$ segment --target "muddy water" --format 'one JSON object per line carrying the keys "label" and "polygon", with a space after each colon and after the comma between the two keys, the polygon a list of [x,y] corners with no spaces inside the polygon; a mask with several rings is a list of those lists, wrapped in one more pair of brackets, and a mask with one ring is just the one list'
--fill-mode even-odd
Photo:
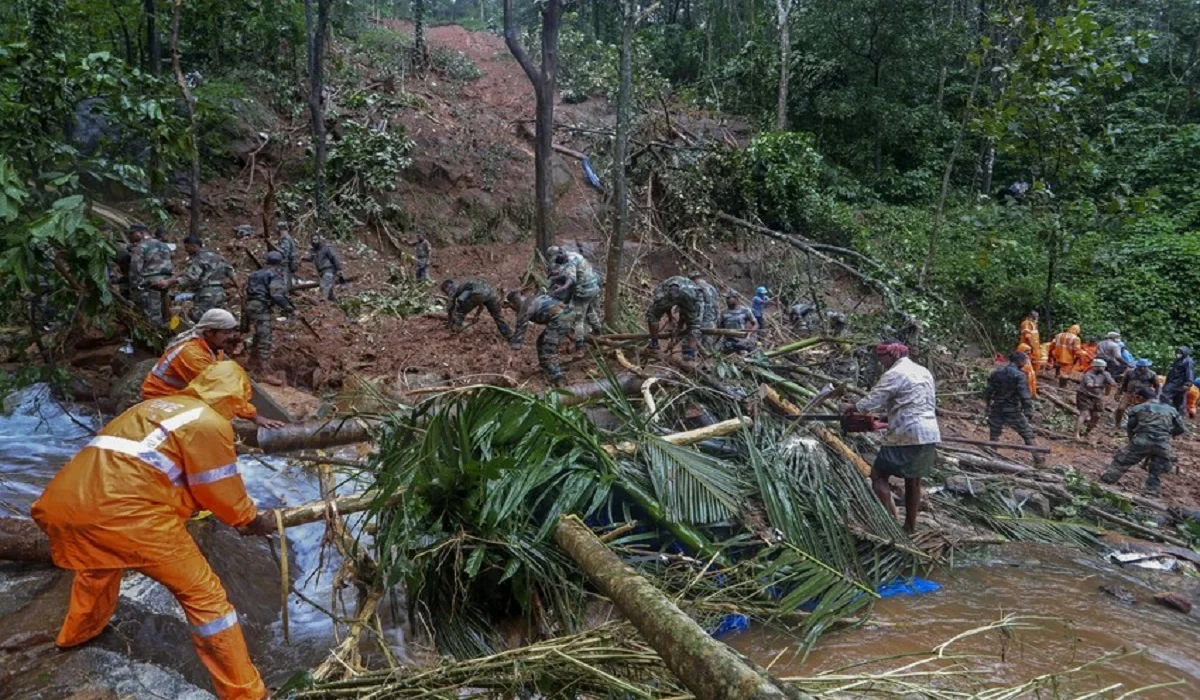
{"label": "muddy water", "polygon": [[[1133,654],[1087,670],[1075,680],[1076,687],[1100,688],[1120,682],[1125,690],[1181,680],[1184,686],[1151,690],[1144,698],[1200,698],[1200,618],[1170,610],[1152,602],[1153,588],[1137,576],[1084,553],[1057,547],[1033,545],[1006,545],[987,556],[929,576],[944,586],[938,593],[880,600],[866,626],[825,634],[805,662],[796,657],[796,641],[756,628],[726,641],[766,666],[778,657],[773,669],[783,676],[810,676],[870,659],[927,652],[965,631],[982,627],[1009,614],[1044,618],[1026,621],[1037,628],[1005,633],[994,631],[952,645],[950,652],[980,655],[968,664],[981,672],[976,680],[989,685],[1018,685],[1038,675],[1063,671],[1117,650]],[[1098,590],[1102,586],[1122,586],[1139,601],[1129,606]],[[1162,575],[1157,586],[1185,590],[1190,582],[1179,575]],[[856,672],[896,667],[902,662],[894,661],[857,668]]]}
{"label": "muddy water", "polygon": [[[1200,697],[1200,615],[1183,615],[1151,603],[1152,591],[1143,580],[1090,555],[1062,548],[1008,545],[954,569],[931,574],[945,588],[924,596],[894,598],[879,602],[870,621],[862,627],[826,634],[805,661],[796,656],[796,641],[756,629],[725,640],[782,675],[810,675],[878,657],[925,652],[965,631],[991,623],[1007,614],[1039,617],[1036,630],[1020,630],[1010,635],[993,632],[958,643],[950,651],[980,655],[970,665],[982,671],[979,683],[1013,685],[1043,673],[1055,672],[1121,649],[1135,654],[1089,670],[1080,680],[1092,688],[1120,682],[1126,689],[1183,679],[1186,686],[1152,691],[1147,697]],[[91,418],[69,416],[37,388],[10,397],[0,418],[0,505],[0,513],[26,515],[30,504],[58,468],[90,439]],[[267,678],[277,683],[296,669],[316,665],[335,640],[328,616],[294,595],[289,600],[291,645],[283,645],[280,620],[268,625],[266,637],[251,646],[254,657]],[[319,491],[310,471],[277,459],[243,458],[239,461],[250,495],[263,507],[291,505],[316,499]],[[321,557],[322,524],[289,529],[290,550],[299,570],[298,587],[306,596],[327,606],[330,600],[332,574],[338,563],[331,551]],[[121,605],[163,616],[182,616],[169,593],[154,583],[130,574],[123,585]],[[185,661],[170,663],[134,648],[125,653],[133,659],[172,667],[200,687],[208,687],[202,669],[187,668]],[[1141,601],[1129,607],[1098,591],[1102,585],[1124,586]],[[1189,580],[1177,575],[1160,578],[1156,587],[1187,591]],[[59,585],[61,600],[43,601],[44,615],[57,618],[65,601],[65,586]],[[162,645],[167,637],[155,637],[152,632],[135,640],[149,648]],[[261,603],[278,600],[278,590],[263,586]],[[172,645],[179,658],[187,657],[185,636]],[[169,697],[168,680],[148,681],[144,675],[139,682],[156,684]],[[244,551],[210,552],[209,556],[247,557]],[[400,638],[392,650],[404,656]],[[263,562],[245,561],[247,571]]]}

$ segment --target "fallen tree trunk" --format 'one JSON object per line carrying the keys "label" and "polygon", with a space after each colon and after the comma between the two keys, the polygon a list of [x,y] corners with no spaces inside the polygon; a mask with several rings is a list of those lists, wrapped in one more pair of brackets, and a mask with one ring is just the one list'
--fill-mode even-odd
{"label": "fallen tree trunk", "polygon": [[579,566],[602,594],[609,598],[660,656],[665,664],[696,697],[702,700],[748,700],[796,697],[795,691],[785,692],[783,685],[760,673],[727,646],[712,637],[681,610],[661,591],[623,562],[575,516],[561,516],[553,539]]}
{"label": "fallen tree trunk", "polygon": [[764,357],[771,358],[809,348],[820,344],[826,342],[842,344],[851,344],[850,341],[834,338],[821,337],[819,336],[801,340],[763,353]]}
{"label": "fallen tree trunk", "polygon": [[[706,440],[731,434],[741,429],[752,425],[752,420],[748,417],[739,417],[715,423],[692,430],[660,436],[662,440],[671,444],[681,446],[691,445]],[[614,445],[604,445],[605,451],[612,455],[619,454],[634,454],[637,448],[636,444],[629,442],[622,442]]]}
{"label": "fallen tree trunk", "polygon": [[[810,431],[828,447],[853,464],[865,478],[869,478],[871,471],[871,466],[851,447],[829,430],[817,425],[810,425]],[[766,399],[785,414],[791,416],[799,416],[802,412],[800,408],[780,395],[773,387],[763,384],[761,388]]]}
{"label": "fallen tree trunk", "polygon": [[[51,559],[48,538],[32,520],[13,518],[0,518],[0,561],[6,560],[50,563]],[[320,500],[282,509],[281,514],[284,526],[291,527],[322,521],[331,508],[342,515],[367,510],[378,495],[374,492],[369,492],[324,501]],[[398,499],[400,494],[392,497]]]}
{"label": "fallen tree trunk", "polygon": [[1049,447],[979,440],[950,436],[942,436],[941,440],[944,442],[977,446],[986,447],[994,449],[1009,449],[1034,453],[1044,454],[1048,454],[1052,451]]}
{"label": "fallen tree trunk", "polygon": [[359,418],[339,418],[330,420],[291,424],[275,429],[259,428],[254,434],[253,440],[246,440],[249,445],[258,447],[265,453],[269,454],[310,449],[318,449],[369,441],[371,437],[371,430],[376,427],[375,423]]}
{"label": "fallen tree trunk", "polygon": [[609,391],[618,390],[626,395],[637,395],[640,391],[645,378],[631,373],[622,373],[615,376],[615,384],[607,379],[600,381],[570,385],[554,391],[563,392],[568,395],[562,397],[561,402],[566,405],[574,405],[585,402],[590,399],[606,395]]}

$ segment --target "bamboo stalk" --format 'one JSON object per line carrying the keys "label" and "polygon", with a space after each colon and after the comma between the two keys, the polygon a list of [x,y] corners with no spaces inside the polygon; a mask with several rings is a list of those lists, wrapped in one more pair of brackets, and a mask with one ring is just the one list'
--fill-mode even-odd
{"label": "bamboo stalk", "polygon": [[801,340],[763,353],[764,357],[771,358],[809,348],[825,342],[829,342],[841,344],[850,344],[848,340],[819,336]]}

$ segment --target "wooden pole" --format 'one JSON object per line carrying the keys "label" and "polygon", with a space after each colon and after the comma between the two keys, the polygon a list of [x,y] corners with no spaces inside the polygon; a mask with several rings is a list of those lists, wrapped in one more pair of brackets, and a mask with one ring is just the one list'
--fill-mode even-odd
{"label": "wooden pole", "polygon": [[660,656],[665,664],[699,700],[761,700],[794,697],[794,691],[785,693],[783,685],[760,673],[723,643],[713,638],[692,619],[684,613],[660,590],[623,562],[581,521],[573,516],[561,516],[553,539],[579,566],[602,594],[609,598]]}

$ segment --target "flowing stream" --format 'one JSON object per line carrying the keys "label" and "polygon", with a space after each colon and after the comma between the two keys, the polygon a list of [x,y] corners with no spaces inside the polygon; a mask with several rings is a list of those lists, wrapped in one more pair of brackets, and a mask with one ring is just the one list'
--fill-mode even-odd
{"label": "flowing stream", "polygon": [[[756,628],[725,640],[781,675],[809,675],[881,657],[925,652],[965,631],[987,625],[1007,614],[1035,617],[1036,628],[1009,634],[995,631],[969,638],[951,650],[980,655],[971,661],[982,682],[1016,684],[1036,675],[1078,666],[1105,653],[1124,650],[1131,655],[1087,670],[1082,677],[1092,688],[1120,682],[1126,689],[1183,679],[1185,686],[1152,690],[1145,697],[1200,697],[1200,626],[1195,618],[1153,604],[1151,589],[1139,578],[1092,555],[1060,547],[1009,545],[929,576],[943,585],[943,590],[922,596],[890,598],[877,603],[870,621],[861,627],[827,633],[806,659],[796,655],[797,641]],[[37,386],[7,397],[0,419],[0,514],[27,517],[28,507],[58,468],[89,440],[96,419],[68,413]],[[277,683],[297,669],[316,665],[335,641],[330,617],[293,594],[289,600],[290,644],[283,644],[281,620],[269,625],[267,642],[255,645],[255,659],[268,680]],[[263,507],[293,505],[317,499],[320,491],[311,472],[281,459],[244,457],[239,461],[249,493]],[[324,527],[321,523],[289,529],[290,550],[299,574],[295,584],[302,594],[328,608],[338,561],[331,548],[320,551]],[[135,574],[123,582],[121,606],[183,618],[166,589]],[[178,691],[158,668],[142,663],[160,675],[143,673],[137,682],[163,696],[207,698],[203,691]],[[1098,591],[1102,585],[1125,587],[1140,601],[1130,606]],[[0,591],[20,583],[20,576],[0,570]],[[277,601],[280,591],[265,585],[257,594],[265,604]],[[202,688],[207,686],[194,670],[183,674]],[[391,640],[393,650],[403,657],[403,640]],[[1174,575],[1176,588],[1187,587],[1181,576]],[[172,650],[176,656],[192,655],[183,648]],[[150,647],[158,640],[138,638]],[[149,655],[160,666],[174,666]]]}

